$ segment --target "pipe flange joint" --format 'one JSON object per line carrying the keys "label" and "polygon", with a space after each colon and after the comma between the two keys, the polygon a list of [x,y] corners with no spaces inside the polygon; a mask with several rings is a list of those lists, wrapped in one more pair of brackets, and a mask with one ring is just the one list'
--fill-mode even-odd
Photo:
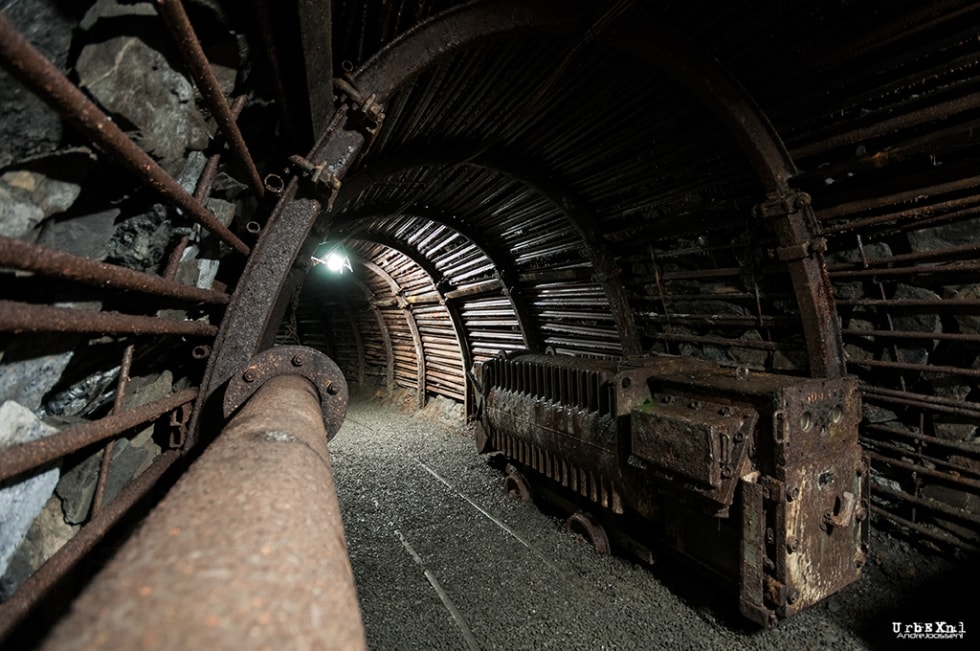
{"label": "pipe flange joint", "polygon": [[336,363],[320,351],[304,346],[278,346],[257,354],[248,363],[244,369],[230,380],[224,395],[223,410],[225,418],[229,418],[269,379],[282,375],[299,375],[309,380],[318,392],[324,424],[328,439],[332,439],[340,428],[345,418],[349,399],[346,380]]}

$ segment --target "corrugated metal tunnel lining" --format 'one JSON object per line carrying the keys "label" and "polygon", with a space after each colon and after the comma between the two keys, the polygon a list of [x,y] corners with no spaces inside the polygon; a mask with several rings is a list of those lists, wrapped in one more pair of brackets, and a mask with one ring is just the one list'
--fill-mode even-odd
{"label": "corrugated metal tunnel lining", "polygon": [[[44,311],[63,297],[79,302],[89,294],[18,277],[4,296],[5,332],[70,331],[111,335],[109,341],[78,343],[79,348],[104,346],[118,362],[90,362],[109,380],[127,377],[135,345],[137,369],[170,367],[173,394],[146,412],[148,420],[199,399],[191,420],[187,406],[174,414],[170,448],[191,451],[224,384],[273,339],[323,348],[352,382],[414,389],[419,404],[438,394],[472,405],[471,365],[517,349],[609,358],[661,351],[785,374],[830,377],[845,371],[860,377],[865,409],[861,436],[871,460],[876,522],[912,531],[942,548],[976,551],[978,458],[976,242],[976,10],[968,4],[751,8],[680,3],[637,9],[630,4],[552,3],[354,3],[332,2],[334,68],[353,72],[332,95],[322,80],[297,82],[294,56],[313,69],[315,46],[294,53],[280,41],[281,89],[260,91],[276,97],[295,138],[258,161],[261,172],[280,172],[283,157],[310,149],[300,122],[327,136],[307,157],[338,176],[340,193],[328,198],[295,181],[278,207],[240,203],[231,229],[213,220],[207,180],[192,199],[172,185],[173,167],[148,181],[249,261],[224,257],[218,285],[194,288],[146,274],[129,275],[67,259],[5,239],[3,264],[23,271],[149,293],[152,310],[113,295],[91,314]],[[297,291],[310,257],[340,244],[350,258],[350,273],[329,279],[315,266]],[[4,478],[124,431],[107,418],[59,453],[11,469]],[[187,239],[168,249],[173,261],[160,275],[173,279]],[[268,23],[280,38],[295,27],[264,16],[259,2],[258,24]],[[266,192],[248,171],[237,174],[255,197]],[[233,130],[224,117],[230,156],[242,158]],[[369,94],[378,92],[385,117],[367,111]],[[255,27],[243,30],[258,53],[263,39]],[[155,311],[171,302],[193,306],[180,313]],[[267,123],[247,134],[245,138],[269,139]],[[93,420],[108,411],[104,403],[80,416]],[[691,70],[714,74],[709,90]],[[189,231],[190,247],[208,248]],[[227,9],[236,25],[245,10]],[[218,184],[222,201],[234,194]]]}

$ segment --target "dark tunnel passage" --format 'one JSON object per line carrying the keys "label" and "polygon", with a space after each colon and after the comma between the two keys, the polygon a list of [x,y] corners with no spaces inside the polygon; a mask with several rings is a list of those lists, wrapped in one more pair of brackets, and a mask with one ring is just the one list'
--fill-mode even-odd
{"label": "dark tunnel passage", "polygon": [[[327,446],[303,444],[310,459],[281,456],[276,444],[343,437],[349,396],[382,396],[426,414],[434,401],[490,460],[512,489],[532,485],[546,512],[577,513],[588,539],[610,532],[618,549],[670,548],[732,588],[732,609],[764,629],[856,583],[878,544],[908,546],[913,564],[943,562],[971,577],[980,540],[980,305],[977,246],[980,7],[970,2],[743,2],[348,0],[290,2],[6,0],[0,3],[0,130],[0,333],[0,447],[0,641],[31,645],[106,644],[117,648],[112,612],[176,613],[188,597],[240,607],[249,619],[266,608],[216,591],[203,577],[225,571],[201,548],[226,549],[230,572],[260,556],[282,563],[344,538],[335,494],[357,451],[344,447],[335,490]],[[339,611],[358,608],[345,549],[330,574],[310,574],[308,590],[283,578],[272,586],[300,603],[326,593]],[[148,648],[247,644],[224,623],[230,614],[172,636],[135,626]],[[322,497],[287,553],[267,540],[270,531],[299,525],[267,495],[291,496],[323,480]],[[295,638],[339,648],[364,643],[357,616],[317,628],[306,616]],[[266,615],[247,645],[280,638]],[[291,405],[278,423],[269,404]]]}

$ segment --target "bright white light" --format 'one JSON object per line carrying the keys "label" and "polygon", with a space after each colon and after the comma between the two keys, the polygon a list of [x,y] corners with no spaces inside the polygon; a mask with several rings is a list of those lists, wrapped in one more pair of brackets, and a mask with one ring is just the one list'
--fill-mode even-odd
{"label": "bright white light", "polygon": [[349,258],[341,253],[336,251],[331,251],[324,257],[320,257],[312,256],[312,262],[316,265],[321,264],[325,265],[328,270],[333,273],[342,273],[346,270],[352,272],[352,267]]}
{"label": "bright white light", "polygon": [[346,257],[340,255],[332,251],[327,257],[326,262],[327,267],[331,272],[338,273],[342,272],[346,267],[350,267]]}

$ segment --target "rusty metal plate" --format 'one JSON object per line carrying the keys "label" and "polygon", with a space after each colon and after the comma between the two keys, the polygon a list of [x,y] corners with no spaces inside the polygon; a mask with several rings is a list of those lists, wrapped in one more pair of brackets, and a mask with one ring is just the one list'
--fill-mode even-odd
{"label": "rusty metal plate", "polygon": [[348,387],[345,379],[337,364],[320,351],[302,346],[280,346],[262,352],[253,357],[242,372],[232,377],[225,392],[223,407],[225,417],[229,418],[242,405],[269,379],[281,375],[299,375],[311,381],[316,388],[319,395],[324,424],[329,439],[333,438],[343,423],[348,405]]}
{"label": "rusty metal plate", "polygon": [[666,395],[658,396],[631,411],[631,451],[634,456],[653,465],[660,474],[674,480],[686,480],[694,484],[688,488],[727,507],[733,499],[735,481],[740,474],[747,447],[759,415],[753,409],[693,400],[682,401]]}

